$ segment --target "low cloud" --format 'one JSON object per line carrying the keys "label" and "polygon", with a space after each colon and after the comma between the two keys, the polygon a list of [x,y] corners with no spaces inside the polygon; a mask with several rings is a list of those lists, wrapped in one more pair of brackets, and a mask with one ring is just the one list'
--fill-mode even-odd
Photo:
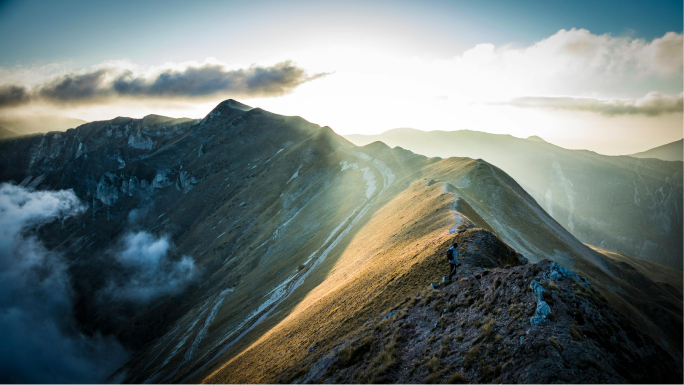
{"label": "low cloud", "polygon": [[28,103],[31,99],[29,92],[26,87],[20,86],[8,85],[10,86],[0,86],[0,107],[11,107],[20,105]]}
{"label": "low cloud", "polygon": [[171,258],[172,244],[167,236],[156,237],[145,231],[139,231],[126,233],[122,239],[120,249],[114,252],[114,256],[125,271],[116,281],[111,283],[107,293],[114,298],[140,303],[146,303],[163,296],[176,294],[183,290],[195,277],[197,272],[193,259],[188,256],[181,256],[177,261]]}
{"label": "low cloud", "polygon": [[672,113],[680,113],[683,111],[684,93],[677,95],[668,95],[657,92],[650,92],[646,96],[636,99],[614,99],[604,100],[589,98],[551,97],[526,97],[513,99],[507,104],[519,107],[538,108],[578,111],[586,111],[598,113],[608,116],[625,115],[638,115],[657,116]]}
{"label": "low cloud", "polygon": [[0,187],[0,378],[3,382],[16,383],[94,383],[103,382],[109,374],[126,361],[127,353],[114,339],[97,336],[86,336],[79,332],[72,315],[72,292],[66,266],[60,254],[47,249],[31,231],[44,224],[82,214],[86,210],[72,190],[52,191],[31,191],[21,187],[3,183]]}
{"label": "low cloud", "polygon": [[250,97],[273,97],[289,93],[302,84],[327,75],[323,73],[308,75],[305,70],[290,61],[284,61],[271,66],[252,66],[242,69],[229,69],[223,64],[211,62],[157,71],[151,74],[134,73],[132,70],[114,65],[55,77],[29,88],[22,85],[7,85],[0,88],[0,108],[17,106],[34,102],[44,102],[59,105],[107,104],[124,98],[135,99],[176,99],[183,98],[198,99],[217,96]]}

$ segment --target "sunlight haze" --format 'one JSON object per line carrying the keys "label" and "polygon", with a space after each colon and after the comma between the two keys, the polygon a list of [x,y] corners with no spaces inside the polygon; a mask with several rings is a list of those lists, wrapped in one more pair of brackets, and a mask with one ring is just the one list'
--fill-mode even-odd
{"label": "sunlight haze", "polygon": [[[176,117],[202,118],[220,101],[230,97],[280,114],[296,115],[342,134],[378,134],[394,128],[409,127],[426,131],[466,129],[524,137],[537,135],[552,143],[571,149],[588,149],[611,155],[639,152],[682,138],[682,19],[662,15],[666,3],[680,11],[681,4],[665,2],[644,12],[637,3],[623,6],[621,2],[587,3],[586,13],[531,0],[514,6],[506,2],[469,3],[432,2],[430,7],[410,2],[352,2],[338,3],[261,1],[257,2],[198,2],[192,7],[176,2],[154,10],[149,2],[124,14],[125,7],[73,2],[62,5],[43,3],[37,17],[27,18],[30,2],[8,2],[2,6],[0,33],[32,45],[8,45],[9,40],[0,43],[6,53],[0,63],[0,117],[44,113],[91,121],[123,116],[139,118],[150,113]],[[275,88],[247,89],[251,80],[239,72],[257,66],[266,70],[287,62],[297,74],[270,73],[267,81],[281,81]],[[69,77],[91,75],[89,86],[74,80],[61,93],[44,90]],[[50,13],[61,14],[69,26],[52,35]],[[139,21],[133,28],[120,28],[113,20],[120,16]],[[80,33],[106,12],[108,16],[91,35]],[[157,84],[163,72],[175,74],[175,85]],[[543,12],[548,21],[531,24],[524,21]],[[20,96],[7,90],[12,86],[23,88]],[[127,78],[126,90],[113,83]],[[56,52],[52,41],[65,48]],[[84,49],[100,39],[95,49]],[[43,55],[35,56],[42,45]],[[611,7],[621,7],[616,14]]]}

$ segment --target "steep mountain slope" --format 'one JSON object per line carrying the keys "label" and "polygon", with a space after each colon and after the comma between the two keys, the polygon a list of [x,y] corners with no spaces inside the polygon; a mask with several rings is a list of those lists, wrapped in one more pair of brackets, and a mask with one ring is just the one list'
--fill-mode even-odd
{"label": "steep mountain slope", "polygon": [[[447,270],[442,257],[453,236],[449,234],[455,214],[461,230],[474,224],[463,212],[475,212],[467,202],[469,197],[482,191],[489,191],[491,203],[510,193],[506,189],[519,187],[502,185],[487,163],[453,159],[449,164],[432,164],[453,171],[453,176],[465,173],[466,178],[454,179],[461,187],[425,180],[415,182],[375,214],[341,254],[326,280],[312,291],[287,317],[254,343],[226,353],[226,365],[205,368],[210,375],[203,382],[288,382],[303,376],[316,383],[323,378],[307,377],[307,365],[311,365],[311,371],[327,372],[319,366],[329,365],[328,355],[363,334],[373,322],[381,321],[381,314],[398,306],[409,296],[426,288],[428,282],[436,280]],[[636,321],[650,331],[660,329],[648,313],[636,313],[627,301],[644,306],[640,299],[631,296],[639,290],[597,269],[606,267],[607,263],[578,242],[556,224],[557,230],[550,228],[554,223],[552,219],[530,214],[535,208],[515,197],[500,206],[509,208],[492,207],[484,215],[490,219],[477,218],[485,224],[493,223],[512,241],[516,241],[499,219],[498,224],[491,219],[505,217],[522,222],[515,226],[519,242],[528,249],[536,249],[536,253],[524,255],[534,260],[544,257],[559,258],[579,271],[592,272],[599,289],[628,314],[638,314]],[[673,299],[664,299],[667,308],[672,310],[658,311],[672,323],[665,332],[659,333],[658,340],[671,339],[681,321],[681,303]],[[667,298],[667,293],[651,282],[646,290]],[[202,380],[205,375],[200,373],[184,378],[190,382]],[[520,240],[533,234],[540,234],[528,241]],[[676,337],[669,348],[677,350]],[[614,285],[623,299],[612,292]],[[345,383],[359,379],[337,379]],[[457,190],[459,195],[444,191]],[[554,242],[546,247],[545,240]],[[449,204],[457,196],[457,202]],[[583,258],[596,259],[590,262]]]}
{"label": "steep mountain slope", "polygon": [[630,156],[638,158],[654,158],[669,161],[684,161],[684,139],[677,141],[660,146],[654,148],[643,152],[632,154]]}
{"label": "steep mountain slope", "polygon": [[[105,122],[93,122],[72,130],[0,142],[0,181],[12,180],[30,188],[72,189],[89,206],[85,214],[42,226],[37,233],[48,248],[64,254],[76,299],[74,312],[83,331],[114,336],[137,354],[112,378],[133,382],[265,382],[294,380],[303,360],[321,359],[364,331],[381,313],[395,308],[445,273],[444,252],[457,230],[485,228],[533,262],[549,258],[588,278],[595,289],[626,317],[639,324],[650,352],[658,346],[668,354],[661,362],[681,362],[682,300],[632,267],[588,248],[557,223],[508,175],[484,161],[465,158],[435,159],[377,143],[358,148],[325,127],[320,127],[297,117],[283,117],[228,99],[198,123],[120,118]],[[131,244],[148,239],[168,241],[168,262],[194,274],[135,275],[120,255],[144,259],[145,253],[131,254]],[[666,364],[670,374],[681,376],[681,366]],[[479,254],[476,238],[463,241]],[[628,361],[618,357],[616,366]]]}
{"label": "steep mountain slope", "polygon": [[352,135],[346,137],[359,146],[379,140],[391,146],[399,146],[423,155],[444,157],[459,156],[483,159],[499,167],[516,179],[535,200],[559,223],[582,241],[603,248],[638,257],[682,270],[683,214],[681,209],[682,193],[682,163],[661,161],[656,159],[637,159],[625,156],[611,157],[587,151],[567,150],[539,140],[520,139],[507,135],[496,135],[466,130],[449,132],[441,131],[426,132],[410,129],[398,129],[374,136]]}

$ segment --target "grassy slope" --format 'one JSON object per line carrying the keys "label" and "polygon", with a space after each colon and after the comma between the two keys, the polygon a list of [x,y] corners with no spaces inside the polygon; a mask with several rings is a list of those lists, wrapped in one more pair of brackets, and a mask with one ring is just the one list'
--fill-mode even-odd
{"label": "grassy slope", "polygon": [[[284,379],[277,377],[281,370],[294,366],[312,344],[318,342],[317,352],[329,351],[339,340],[351,337],[358,327],[390,306],[423,289],[440,269],[446,270],[439,252],[445,250],[450,237],[447,230],[454,219],[450,211],[453,203],[453,195],[443,193],[443,186],[439,184],[427,185],[427,181],[423,180],[414,183],[375,214],[367,224],[358,232],[338,258],[324,282],[309,293],[292,311],[288,317],[240,354],[202,380],[206,382],[271,382]],[[415,270],[415,265],[423,262],[430,259],[432,269],[426,269],[424,265]]]}
{"label": "grassy slope", "polygon": [[[340,162],[361,162],[340,150],[332,150],[328,132],[316,126],[306,128],[313,131],[274,156],[279,147],[271,148],[264,143],[253,145],[259,149],[266,148],[265,154],[252,154],[253,148],[242,149],[251,157],[259,159],[252,172],[251,165],[238,168],[254,174],[229,184],[223,180],[228,175],[221,172],[206,179],[187,195],[177,194],[188,203],[170,204],[166,217],[174,223],[186,223],[196,219],[176,242],[181,250],[196,257],[201,268],[211,272],[204,283],[208,290],[201,298],[189,299],[191,309],[158,341],[145,348],[140,356],[129,365],[131,381],[140,382],[151,378],[155,381],[169,381],[186,377],[201,363],[210,359],[220,348],[253,325],[259,316],[249,318],[271,295],[277,285],[293,275],[300,277],[310,269],[311,263],[306,263],[308,257],[330,242],[329,236],[366,201],[366,184],[360,170],[341,171]],[[302,295],[321,282],[326,266],[319,266],[271,315],[237,343],[236,349],[267,330],[286,315],[288,307],[300,300]],[[220,168],[233,162],[209,148],[203,158],[196,158],[199,165],[211,160]],[[265,134],[267,140],[281,140],[277,133]],[[218,300],[213,321],[206,321]],[[234,290],[220,300],[220,293],[228,288]],[[244,154],[234,153],[235,159],[248,158]],[[194,354],[186,356],[195,340]],[[267,121],[263,123],[278,127],[277,122]],[[314,150],[322,153],[314,157],[310,156]],[[185,168],[195,167],[191,161]],[[376,172],[375,179],[380,180],[381,176]],[[219,149],[223,143],[214,143]],[[197,338],[203,332],[205,337]]]}

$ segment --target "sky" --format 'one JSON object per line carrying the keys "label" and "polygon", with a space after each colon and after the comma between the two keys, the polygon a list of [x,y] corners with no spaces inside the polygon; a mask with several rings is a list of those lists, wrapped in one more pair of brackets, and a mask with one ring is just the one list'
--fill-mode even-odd
{"label": "sky", "polygon": [[98,2],[74,1],[49,2],[25,0],[0,3],[0,117],[56,114],[92,121],[124,116],[139,117],[152,113],[176,117],[202,118],[223,99],[231,98],[280,114],[297,115],[342,134],[377,134],[393,128],[410,127],[425,130],[449,130],[468,129],[524,137],[536,135],[562,147],[588,149],[611,155],[638,152],[682,138],[682,1],[585,1],[563,2],[533,1],[249,1],[136,1]]}

